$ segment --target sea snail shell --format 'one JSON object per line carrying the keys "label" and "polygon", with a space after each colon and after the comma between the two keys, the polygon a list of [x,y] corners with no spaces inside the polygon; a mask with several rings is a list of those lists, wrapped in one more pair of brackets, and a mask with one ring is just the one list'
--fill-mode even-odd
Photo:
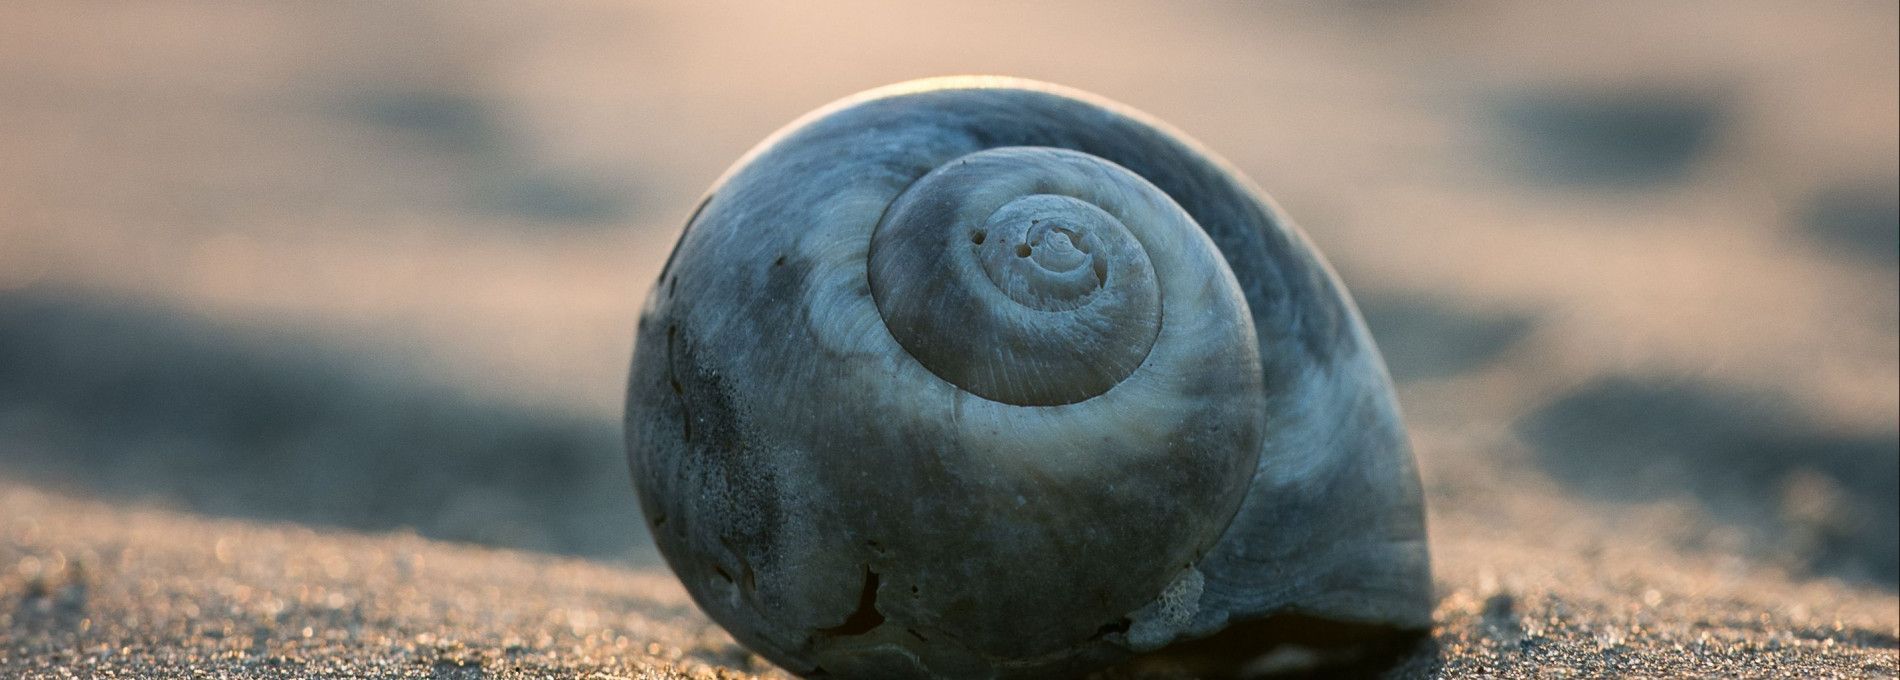
{"label": "sea snail shell", "polygon": [[854,677],[1050,677],[1217,635],[1245,650],[1269,644],[1250,623],[1281,615],[1413,630],[1429,627],[1431,597],[1422,503],[1414,464],[1382,362],[1346,292],[1311,245],[1248,181],[1182,135],[1122,106],[1055,86],[1018,80],[958,78],[905,83],[837,102],[790,125],[745,156],[706,194],[652,290],[640,322],[628,393],[627,436],[635,483],[657,546],[699,605],[746,646],[798,674]]}

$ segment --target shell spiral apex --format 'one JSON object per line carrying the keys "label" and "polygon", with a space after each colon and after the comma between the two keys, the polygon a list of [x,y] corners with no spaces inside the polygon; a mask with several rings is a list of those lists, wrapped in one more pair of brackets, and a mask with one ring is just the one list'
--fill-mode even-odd
{"label": "shell spiral apex", "polygon": [[931,171],[897,198],[874,234],[870,254],[870,289],[891,331],[900,344],[936,375],[980,397],[1016,405],[1059,405],[1098,396],[1120,382],[1147,358],[1162,324],[1155,269],[1141,241],[1121,219],[1127,217],[1146,227],[1150,220],[1188,235],[1199,230],[1158,190],[1131,173],[1086,154],[1045,148],[1011,147],[975,152]]}
{"label": "shell spiral apex", "polygon": [[1124,107],[1052,85],[1009,79],[939,79],[871,91],[807,116],[755,148],[713,187],[689,221],[641,315],[628,391],[626,434],[636,487],[656,545],[698,604],[742,643],[798,674],[844,677],[1041,677],[1078,673],[1139,655],[1169,656],[1191,641],[1222,637],[1257,655],[1267,648],[1255,625],[1279,616],[1299,616],[1371,630],[1414,631],[1430,626],[1430,576],[1418,479],[1384,367],[1345,291],[1304,237],[1243,178],[1186,138]]}

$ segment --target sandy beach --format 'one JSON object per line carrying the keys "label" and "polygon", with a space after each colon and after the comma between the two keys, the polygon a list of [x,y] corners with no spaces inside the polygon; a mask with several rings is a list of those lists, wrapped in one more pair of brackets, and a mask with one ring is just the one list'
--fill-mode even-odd
{"label": "sandy beach", "polygon": [[[7,519],[0,555],[12,568],[5,583],[4,643],[0,673],[29,676],[294,678],[313,677],[536,678],[540,677],[709,678],[790,677],[740,647],[702,615],[665,570],[431,541],[410,533],[374,534],[313,530],[299,525],[216,520],[168,511],[133,510],[10,486],[0,496]],[[1885,677],[1897,672],[1895,602],[1891,594],[1751,568],[1736,561],[1553,520],[1504,523],[1440,514],[1434,517],[1441,599],[1434,633],[1385,672],[1394,677],[1683,677]],[[1192,678],[1161,667],[1105,670],[1103,678]],[[1303,669],[1319,661],[1291,652],[1272,658],[1282,668]]]}

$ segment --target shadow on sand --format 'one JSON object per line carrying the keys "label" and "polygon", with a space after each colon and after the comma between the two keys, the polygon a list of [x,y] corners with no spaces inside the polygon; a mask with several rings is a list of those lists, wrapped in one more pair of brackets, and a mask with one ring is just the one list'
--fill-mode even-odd
{"label": "shadow on sand", "polygon": [[471,173],[471,179],[479,188],[472,210],[521,219],[539,225],[609,227],[621,225],[636,210],[627,188],[553,167],[527,157],[502,115],[485,99],[453,91],[421,91],[396,88],[363,90],[342,95],[331,111],[345,120],[392,132],[430,151],[450,156]]}
{"label": "shadow on sand", "polygon": [[1800,216],[1801,225],[1808,234],[1833,251],[1863,261],[1892,268],[1900,266],[1900,181],[1889,179],[1855,184],[1842,184],[1828,187],[1816,192],[1805,201]]}
{"label": "shadow on sand", "polygon": [[154,501],[197,512],[373,530],[412,527],[429,537],[590,556],[641,555],[647,549],[615,423],[496,405],[429,381],[390,356],[366,356],[280,333],[229,326],[178,312],[65,292],[33,291],[0,294],[0,449],[0,474],[112,498]]}
{"label": "shadow on sand", "polygon": [[1532,316],[1510,313],[1469,311],[1446,300],[1415,294],[1373,290],[1357,296],[1358,305],[1372,332],[1393,379],[1400,383],[1449,377],[1481,368],[1491,363],[1520,340],[1534,327],[1535,320]]}
{"label": "shadow on sand", "polygon": [[1687,492],[1723,520],[1758,528],[1768,540],[1765,547],[1796,568],[1896,587],[1900,582],[1900,459],[1900,439],[1893,430],[1873,433],[1834,432],[1801,418],[1777,399],[1694,382],[1620,377],[1603,379],[1555,400],[1517,424],[1535,446],[1541,465],[1560,482],[1600,497],[1623,501],[1657,500]]}
{"label": "shadow on sand", "polygon": [[1517,160],[1530,178],[1587,189],[1641,189],[1686,178],[1714,145],[1728,115],[1729,98],[1694,85],[1677,88],[1654,87],[1600,90],[1572,89],[1521,92],[1507,97],[1498,108],[1498,120],[1517,147]]}

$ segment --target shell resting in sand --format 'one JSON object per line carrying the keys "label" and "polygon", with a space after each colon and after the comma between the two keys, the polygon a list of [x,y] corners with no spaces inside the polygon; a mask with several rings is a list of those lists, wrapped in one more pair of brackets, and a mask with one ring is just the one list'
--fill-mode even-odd
{"label": "shell resting in sand", "polygon": [[1007,79],[949,79],[908,83],[863,94],[810,114],[759,145],[716,184],[690,220],[641,316],[626,405],[629,455],[642,505],[659,548],[700,606],[744,644],[796,673],[853,677],[1048,677],[1213,637],[1244,650],[1266,645],[1245,625],[1283,614],[1396,629],[1429,628],[1431,586],[1418,479],[1384,366],[1346,292],[1307,240],[1240,175],[1181,135],[1127,108],[1051,85]]}

